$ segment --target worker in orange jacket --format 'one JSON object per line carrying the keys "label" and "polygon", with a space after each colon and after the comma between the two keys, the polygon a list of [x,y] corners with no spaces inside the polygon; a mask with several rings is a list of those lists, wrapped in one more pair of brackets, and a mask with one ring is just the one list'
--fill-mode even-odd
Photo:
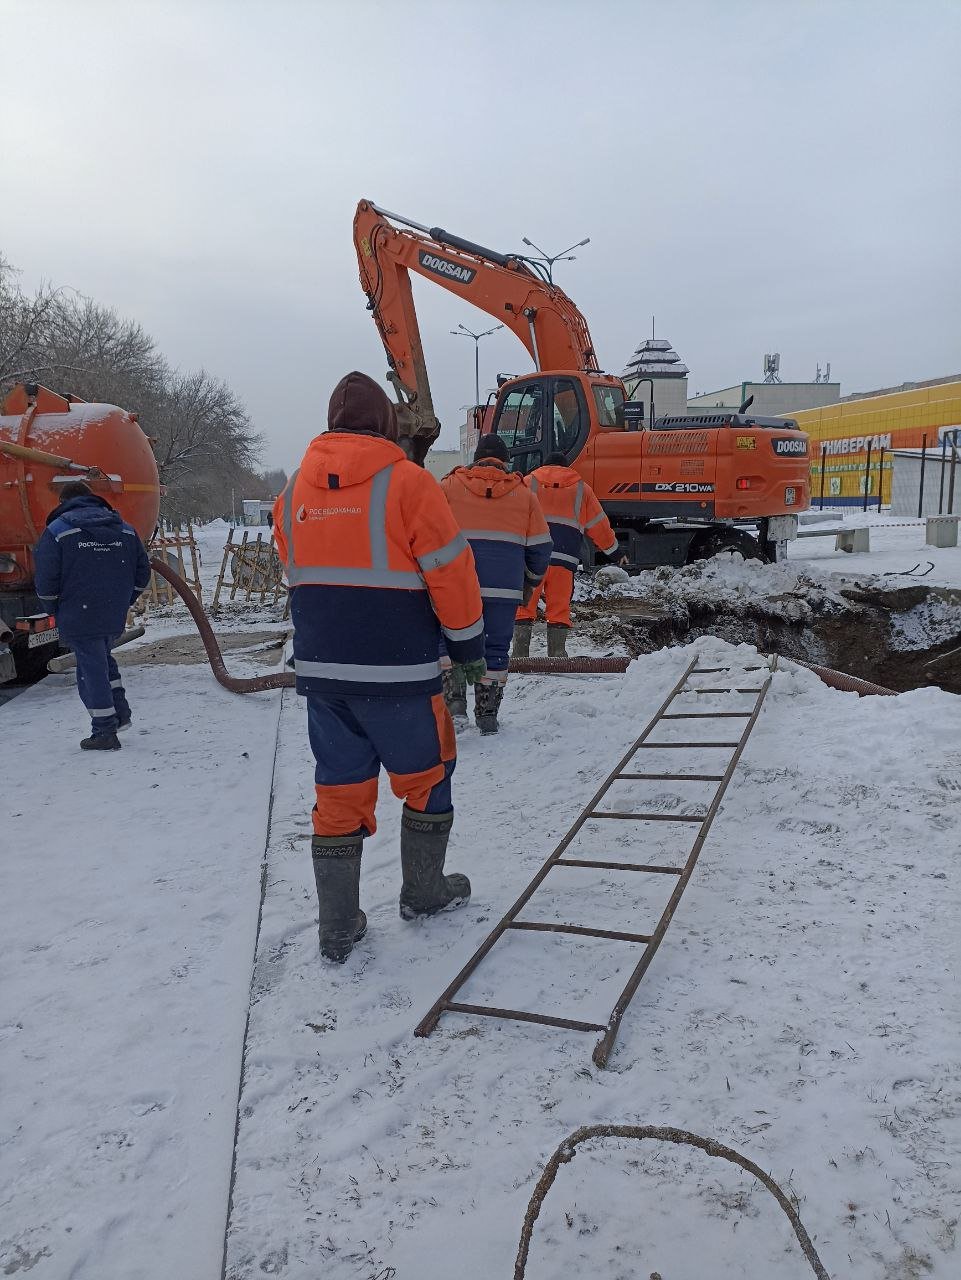
{"label": "worker in orange jacket", "polygon": [[274,533],[290,587],[297,691],[307,699],[309,741],[316,761],[312,859],[318,897],[320,950],[326,958],[342,963],[366,930],[366,917],[358,905],[363,839],[376,831],[375,812],[380,767],[387,769],[393,792],[404,801],[401,832],[401,917],[408,920],[466,902],[472,890],[467,876],[443,873],[453,817],[451,778],[456,762],[455,734],[443,697],[439,656],[440,636],[472,684],[485,675],[482,603],[472,554],[434,477],[408,459],[397,443],[396,411],[380,387],[365,375],[354,371],[341,380],[329,401],[328,431],[310,442],[301,464],[274,505]]}
{"label": "worker in orange jacket", "polygon": [[[548,568],[552,542],[548,527],[538,501],[518,474],[509,472],[509,451],[499,435],[490,432],[481,438],[471,466],[455,468],[440,484],[474,555],[484,608],[486,679],[475,685],[475,720],[482,735],[498,732],[498,714],[508,674],[509,652],[517,607],[539,586]],[[466,685],[461,665],[454,663],[444,672],[445,694],[452,716],[467,716]]]}
{"label": "worker in orange jacket", "polygon": [[566,657],[566,638],[571,626],[570,605],[573,593],[574,571],[580,559],[581,543],[585,533],[605,557],[612,557],[618,552],[618,543],[609,521],[592,489],[575,470],[568,465],[565,456],[560,452],[549,455],[545,464],[527,476],[527,484],[538,499],[547,520],[553,544],[550,563],[542,588],[536,590],[527,604],[517,612],[512,653],[516,657],[528,657],[533,626],[542,589],[546,604],[548,657]]}

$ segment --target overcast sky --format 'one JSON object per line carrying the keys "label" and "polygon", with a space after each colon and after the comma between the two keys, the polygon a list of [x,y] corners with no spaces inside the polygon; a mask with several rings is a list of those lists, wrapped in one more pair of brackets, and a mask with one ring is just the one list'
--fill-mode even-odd
{"label": "overcast sky", "polygon": [[[377,2],[373,0],[0,0],[5,67],[0,82],[0,248],[32,287],[42,278],[69,285],[141,321],[173,363],[223,376],[243,398],[265,439],[264,463],[292,468],[309,437],[324,428],[328,394],[338,377],[355,366],[382,380],[387,364],[357,280],[350,222],[360,196],[501,250],[518,249],[525,234],[553,252],[589,234],[592,242],[556,274],[589,321],[602,367],[619,373],[652,321],[690,366],[692,393],[760,376],[763,353],[779,350],[784,380],[808,380],[828,359],[844,393],[961,370],[961,0],[807,2],[803,0],[665,0]],[[495,323],[437,287],[418,281],[415,291],[444,443],[453,445],[473,389],[473,345],[447,334],[460,321],[476,329]],[[504,331],[482,343],[482,391],[498,371],[524,373],[531,363],[517,340]]]}

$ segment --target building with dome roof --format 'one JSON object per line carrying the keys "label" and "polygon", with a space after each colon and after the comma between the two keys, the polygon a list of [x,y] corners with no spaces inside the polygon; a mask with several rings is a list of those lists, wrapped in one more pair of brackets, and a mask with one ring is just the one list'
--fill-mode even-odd
{"label": "building with dome roof", "polygon": [[[645,405],[647,421],[651,419],[651,393],[653,388],[654,411],[658,417],[686,413],[688,404],[688,368],[668,340],[651,337],[641,342],[621,375],[631,399],[642,401]],[[642,379],[651,378],[653,386]]]}

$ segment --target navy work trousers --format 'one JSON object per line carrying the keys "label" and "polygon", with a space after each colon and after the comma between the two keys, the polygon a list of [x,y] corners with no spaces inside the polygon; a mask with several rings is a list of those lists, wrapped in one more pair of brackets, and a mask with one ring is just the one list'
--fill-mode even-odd
{"label": "navy work trousers", "polygon": [[[506,681],[509,664],[509,654],[519,601],[486,598],[482,599],[485,634],[485,659],[488,672],[491,677],[502,683]],[[442,635],[440,645],[440,653],[443,665],[450,661]]]}
{"label": "navy work trousers", "polygon": [[91,718],[93,736],[102,736],[115,733],[120,722],[129,720],[131,714],[117,664],[111,651],[111,644],[116,640],[115,636],[73,638],[60,636],[75,655],[77,663],[77,681],[78,693]]}
{"label": "navy work trousers", "polygon": [[313,827],[316,835],[373,834],[376,829],[375,814],[380,766],[388,772],[392,790],[414,812],[449,813],[452,809],[451,777],[456,763],[456,745],[453,725],[442,694],[414,694],[394,696],[330,695],[307,693],[308,734],[315,761],[316,803],[313,812]]}
{"label": "navy work trousers", "polygon": [[513,634],[516,613],[519,602],[488,598],[483,600],[483,611],[485,630],[485,656],[488,673],[499,673],[499,679],[506,680],[509,663],[509,652]]}

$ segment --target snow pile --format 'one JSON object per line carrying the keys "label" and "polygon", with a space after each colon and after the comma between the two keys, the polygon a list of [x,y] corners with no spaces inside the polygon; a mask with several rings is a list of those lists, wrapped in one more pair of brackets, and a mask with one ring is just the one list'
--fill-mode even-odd
{"label": "snow pile", "polygon": [[[511,679],[498,738],[464,733],[454,791],[458,812],[448,865],[472,874],[476,895],[464,911],[408,926],[397,919],[399,806],[388,795],[365,853],[362,895],[371,930],[344,969],[318,960],[308,841],[311,778],[302,704],[285,694],[262,926],[255,972],[228,1252],[228,1278],[442,1280],[454,1264],[463,1280],[509,1275],[524,1212],[538,1172],[560,1139],[581,1125],[601,1122],[673,1125],[720,1139],[760,1162],[797,1200],[829,1273],[862,1280],[956,1276],[955,1228],[961,1184],[957,833],[961,819],[961,703],[934,689],[877,700],[831,691],[802,669],[781,669],[672,928],[627,1016],[608,1072],[592,1068],[593,1036],[449,1013],[429,1040],[414,1040],[412,1028],[539,867],[608,770],[642,728],[696,648],[708,660],[750,664],[755,651],[706,641],[642,657],[623,678]],[[747,1175],[692,1151],[609,1144],[563,1168],[536,1230],[528,1277],[661,1275],[676,1280],[715,1275],[809,1276],[781,1211]],[[498,945],[461,997],[603,1021],[638,952],[630,944],[525,933]],[[556,870],[526,916],[646,931],[670,890],[645,877]],[[659,862],[682,852],[684,833],[594,822],[580,850]],[[667,810],[708,801],[710,784],[621,782],[621,798]],[[714,772],[721,752],[684,753],[684,770]],[[683,753],[646,751],[645,769],[671,771]]]}
{"label": "snow pile", "polygon": [[845,581],[834,574],[805,573],[787,562],[770,564],[735,556],[717,557],[679,567],[665,566],[639,573],[626,582],[596,584],[593,579],[578,577],[574,599],[578,602],[608,603],[621,599],[642,599],[656,612],[675,617],[688,616],[692,610],[721,611],[736,614],[750,609],[753,613],[790,622],[808,621],[815,615],[841,614],[851,606],[841,593]]}
{"label": "snow pile", "polygon": [[892,648],[902,651],[925,650],[948,641],[957,640],[961,645],[961,602],[933,594],[907,611],[891,614],[890,641]]}

